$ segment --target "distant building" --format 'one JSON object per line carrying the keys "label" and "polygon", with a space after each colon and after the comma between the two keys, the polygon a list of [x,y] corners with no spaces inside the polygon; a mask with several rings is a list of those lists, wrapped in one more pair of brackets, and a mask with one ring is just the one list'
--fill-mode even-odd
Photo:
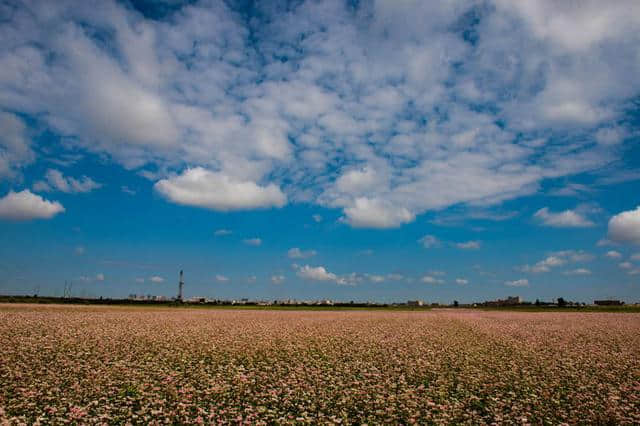
{"label": "distant building", "polygon": [[594,304],[600,306],[617,306],[624,305],[624,302],[623,302],[619,300],[596,300],[595,299]]}
{"label": "distant building", "polygon": [[484,306],[498,307],[505,306],[512,306],[522,304],[522,298],[519,296],[509,296],[505,299],[501,299],[490,301],[486,301],[484,302]]}
{"label": "distant building", "polygon": [[410,306],[424,306],[424,302],[421,300],[409,300],[408,302],[407,300],[407,305]]}
{"label": "distant building", "polygon": [[515,304],[521,304],[522,302],[522,298],[519,296],[508,296],[506,300],[506,303],[510,305]]}

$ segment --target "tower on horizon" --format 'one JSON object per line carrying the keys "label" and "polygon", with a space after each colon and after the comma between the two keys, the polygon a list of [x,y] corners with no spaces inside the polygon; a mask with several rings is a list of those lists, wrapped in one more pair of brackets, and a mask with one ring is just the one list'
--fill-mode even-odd
{"label": "tower on horizon", "polygon": [[183,270],[180,270],[179,288],[177,300],[181,302],[183,301],[183,288],[184,284],[183,279]]}

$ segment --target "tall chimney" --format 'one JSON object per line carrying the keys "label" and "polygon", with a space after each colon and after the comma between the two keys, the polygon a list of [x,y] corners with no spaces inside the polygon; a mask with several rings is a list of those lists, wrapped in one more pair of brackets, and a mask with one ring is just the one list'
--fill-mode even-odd
{"label": "tall chimney", "polygon": [[179,288],[178,297],[178,301],[182,302],[183,300],[183,288],[184,284],[183,279],[183,272],[181,269],[180,273]]}

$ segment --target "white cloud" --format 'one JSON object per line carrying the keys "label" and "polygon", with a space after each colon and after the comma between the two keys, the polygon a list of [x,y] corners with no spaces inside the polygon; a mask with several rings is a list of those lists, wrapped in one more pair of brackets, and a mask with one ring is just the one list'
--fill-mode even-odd
{"label": "white cloud", "polygon": [[404,279],[404,275],[396,273],[390,273],[392,274],[387,274],[387,279],[394,281],[399,281],[403,279]]}
{"label": "white cloud", "polygon": [[385,276],[381,275],[371,274],[367,276],[370,281],[376,283],[380,283],[385,281]]}
{"label": "white cloud", "polygon": [[148,279],[152,282],[155,283],[161,283],[165,281],[165,279],[163,277],[159,276],[155,275],[157,276],[152,276]]}
{"label": "white cloud", "polygon": [[596,257],[592,254],[581,250],[564,250],[562,251],[551,252],[551,255],[561,257],[566,259],[572,262],[586,262],[591,261]]}
{"label": "white cloud", "polygon": [[244,238],[243,243],[247,245],[256,247],[261,245],[262,244],[262,240],[261,239],[256,237],[257,238],[251,238],[245,239]]}
{"label": "white cloud", "polygon": [[229,278],[223,275],[219,274],[218,273],[215,277],[216,281],[221,282],[228,282],[229,280]]}
{"label": "white cloud", "polygon": [[71,177],[65,177],[59,170],[53,169],[48,169],[45,175],[46,181],[41,181],[35,182],[33,186],[34,190],[50,191],[55,190],[66,193],[86,193],[98,188],[102,187],[102,184],[96,182],[92,179],[86,176],[83,176],[79,179]]}
{"label": "white cloud", "polygon": [[129,186],[121,186],[121,191],[126,194],[131,195],[136,195],[136,191],[128,187]]}
{"label": "white cloud", "polygon": [[315,215],[312,215],[313,220],[317,223],[321,222],[323,219],[323,217],[322,216],[318,214],[313,214]]}
{"label": "white cloud", "polygon": [[103,273],[98,273],[96,276],[96,280],[99,281],[104,281],[105,279],[105,277]]}
{"label": "white cloud", "polygon": [[222,236],[231,235],[232,233],[232,231],[227,229],[219,229],[214,232],[215,237],[216,236]]}
{"label": "white cloud", "polygon": [[591,254],[581,250],[563,250],[559,251],[551,252],[550,255],[534,264],[533,266],[525,265],[519,268],[517,268],[523,272],[541,273],[550,272],[552,268],[564,265],[570,262],[587,262],[593,260],[594,256]]}
{"label": "white cloud", "polygon": [[640,205],[634,210],[625,211],[613,216],[609,221],[608,226],[608,238],[613,241],[618,242],[625,243],[640,244]]}
{"label": "white cloud", "polygon": [[441,245],[440,240],[436,237],[432,235],[426,235],[421,238],[417,241],[421,244],[426,248],[431,248],[438,247]]}
{"label": "white cloud", "polygon": [[469,241],[465,242],[460,242],[455,244],[456,247],[460,249],[467,250],[473,250],[480,249],[481,245],[481,241]]}
{"label": "white cloud", "polygon": [[340,276],[328,271],[324,266],[316,266],[316,267],[308,265],[301,266],[294,264],[291,266],[296,270],[296,274],[301,278],[316,281],[329,281],[334,282],[339,285],[354,285],[363,281],[363,277],[359,274],[353,273]]}
{"label": "white cloud", "polygon": [[345,216],[344,220],[352,226],[358,228],[376,228],[380,229],[389,228],[396,228],[403,224],[413,221],[416,216],[407,209],[403,207],[394,206],[379,199],[372,199],[365,197],[360,197],[355,199],[352,205],[344,208]]}
{"label": "white cloud", "polygon": [[271,282],[274,284],[280,284],[284,282],[285,280],[285,276],[283,275],[272,275],[271,278]]}
{"label": "white cloud", "polygon": [[420,278],[421,282],[429,284],[440,284],[444,283],[444,280],[436,278],[430,275],[426,275]]}
{"label": "white cloud", "polygon": [[[225,211],[280,206],[290,199],[344,210],[344,222],[358,227],[391,228],[413,221],[418,214],[460,204],[489,205],[537,192],[545,179],[565,177],[596,170],[622,157],[625,129],[609,126],[623,121],[630,101],[640,92],[640,66],[636,53],[640,31],[637,2],[624,0],[602,7],[602,2],[519,2],[496,0],[481,5],[471,2],[416,3],[360,2],[357,6],[333,1],[301,1],[284,11],[268,2],[258,4],[251,22],[240,18],[225,2],[186,3],[167,19],[148,19],[128,3],[102,2],[99,8],[89,3],[53,2],[45,8],[18,7],[3,24],[5,52],[0,58],[0,109],[33,116],[37,127],[65,136],[64,148],[103,154],[126,167],[161,179],[155,188],[173,202]],[[24,156],[15,167],[2,150],[0,157],[0,175],[32,160]],[[182,179],[197,167],[214,174],[193,183]],[[18,145],[28,147],[23,126],[17,125]],[[183,171],[176,177],[167,171]]]}
{"label": "white cloud", "polygon": [[602,128],[598,130],[595,134],[595,138],[598,143],[605,145],[614,145],[618,144],[627,136],[625,129],[618,127],[613,127],[609,128]]}
{"label": "white cloud", "polygon": [[599,241],[596,244],[596,246],[600,247],[612,245],[614,244],[609,240],[607,239],[602,238],[604,239],[597,240]]}
{"label": "white cloud", "polygon": [[303,266],[298,268],[297,275],[302,278],[307,279],[319,281],[333,281],[337,280],[337,276],[334,274],[329,272],[322,266],[313,267],[308,265]]}
{"label": "white cloud", "polygon": [[578,268],[576,269],[563,272],[564,275],[591,275],[591,271],[589,269],[583,268]]}
{"label": "white cloud", "polygon": [[588,227],[595,226],[593,222],[574,210],[567,210],[560,212],[551,212],[546,206],[534,213],[534,218],[538,219],[543,225],[553,227]]}
{"label": "white cloud", "polygon": [[554,256],[550,256],[535,264],[531,272],[548,272],[550,268],[563,265],[567,262],[565,260],[559,257]]}
{"label": "white cloud", "polygon": [[630,262],[626,261],[624,262],[620,262],[618,266],[622,269],[626,269],[628,270],[633,268],[635,266]]}
{"label": "white cloud", "polygon": [[288,257],[292,259],[303,259],[315,256],[318,253],[314,250],[308,250],[304,251],[296,247],[289,249],[287,253]]}
{"label": "white cloud", "polygon": [[622,257],[622,254],[619,252],[614,250],[610,250],[604,255],[607,257],[613,259],[618,259]]}
{"label": "white cloud", "polygon": [[528,279],[517,279],[519,280],[507,281],[505,283],[506,286],[517,287],[524,287],[529,286],[529,282]]}
{"label": "white cloud", "polygon": [[631,261],[632,260],[636,261],[640,261],[640,253],[636,253],[630,256]]}
{"label": "white cloud", "polygon": [[200,167],[185,170],[181,175],[158,181],[153,187],[170,201],[180,204],[194,206],[221,211],[242,210],[249,209],[275,207],[283,207],[286,203],[287,197],[276,185],[272,183],[265,186],[261,186],[252,181],[237,179],[219,172],[213,172]]}
{"label": "white cloud", "polygon": [[461,278],[457,278],[455,281],[456,283],[460,285],[464,285],[468,284],[469,281],[467,279]]}
{"label": "white cloud", "polygon": [[65,211],[65,209],[58,201],[49,201],[36,194],[34,194],[26,188],[25,190],[18,192],[11,191],[6,195],[0,199],[0,219],[14,220],[19,221],[37,219],[47,219],[51,218],[57,214]]}
{"label": "white cloud", "polygon": [[22,167],[34,161],[35,155],[30,146],[30,142],[27,137],[26,126],[22,119],[11,113],[0,111],[0,179],[4,178],[11,177]]}
{"label": "white cloud", "polygon": [[137,277],[136,279],[135,277],[135,282],[141,284],[145,282],[145,279],[141,277]]}

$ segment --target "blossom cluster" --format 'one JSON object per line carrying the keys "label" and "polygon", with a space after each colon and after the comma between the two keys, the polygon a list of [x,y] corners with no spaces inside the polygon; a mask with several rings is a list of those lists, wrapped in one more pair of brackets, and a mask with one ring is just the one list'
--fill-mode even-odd
{"label": "blossom cluster", "polygon": [[529,313],[464,310],[400,311],[274,311],[0,305],[0,423],[37,423],[235,423],[268,424],[331,423],[435,423],[439,424],[518,423],[640,423],[640,314],[593,313]]}

